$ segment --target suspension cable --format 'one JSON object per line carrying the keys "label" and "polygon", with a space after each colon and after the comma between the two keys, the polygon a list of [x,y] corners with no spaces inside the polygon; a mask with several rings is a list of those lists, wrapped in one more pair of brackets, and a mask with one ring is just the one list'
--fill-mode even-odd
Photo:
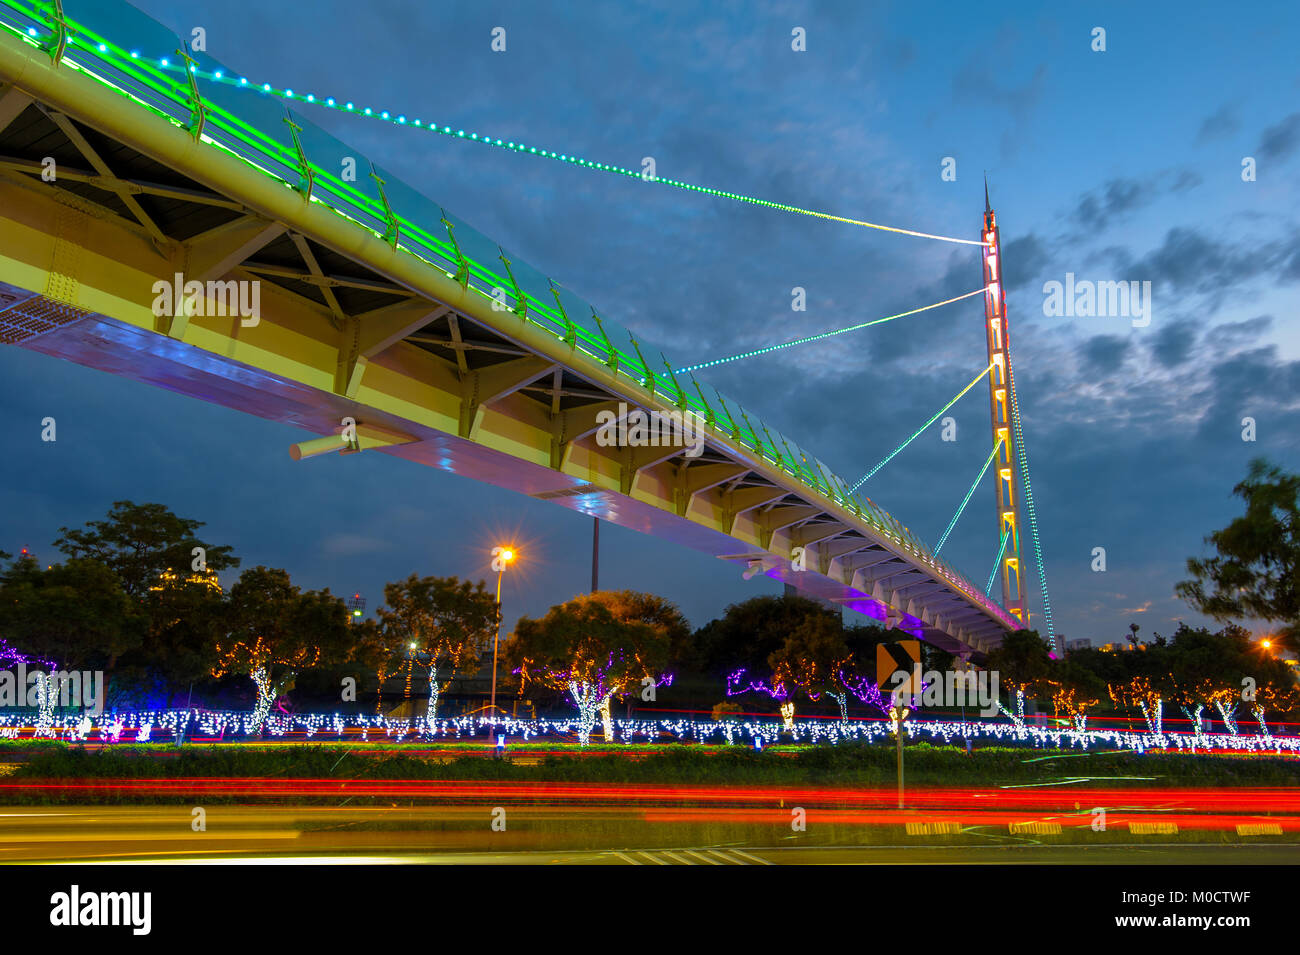
{"label": "suspension cable", "polygon": [[986,474],[1003,442],[1003,438],[1000,435],[997,441],[975,480],[970,487],[949,524],[934,549],[933,554],[937,556],[951,533],[976,489]]}
{"label": "suspension cable", "polygon": [[989,596],[1004,554],[1010,535],[1009,530],[1002,533],[1001,543],[997,553],[994,565],[985,588],[985,595]]}
{"label": "suspension cable", "polygon": [[[870,229],[925,239],[984,247],[987,242],[918,231],[828,213],[648,174],[646,170],[635,170],[611,164],[595,162],[571,154],[493,137],[418,119],[409,120],[405,114],[356,106],[351,102],[340,103],[336,98],[296,93],[290,88],[277,88],[268,83],[255,83],[244,77],[228,76],[219,71],[209,72],[193,68],[188,71],[198,79],[253,91],[261,95],[272,96],[299,104],[307,104],[393,125],[428,130],[443,136],[474,142],[519,153],[640,180],[645,183],[669,186],[688,191]],[[164,57],[157,61],[162,70],[184,74],[187,68]]]}
{"label": "suspension cable", "polygon": [[856,492],[860,487],[932,424],[945,412],[989,373],[995,365],[991,362],[984,370],[950,400],[923,425],[900,445],[891,452],[856,483],[850,489],[850,493]]}
{"label": "suspension cable", "polygon": [[1056,647],[1053,622],[1042,556],[1042,551],[1027,461],[1027,455],[1009,351],[1007,353],[1007,371],[1011,410],[1026,505],[1030,521],[1031,536],[1034,548],[1035,563],[1039,578],[1043,604],[1043,613],[1047,631],[1049,645],[1054,651]]}
{"label": "suspension cable", "polygon": [[986,290],[982,288],[946,300],[885,317],[758,349],[677,369],[681,373],[712,367],[747,358],[759,356],[787,348],[821,340],[944,306],[977,295],[983,294]]}

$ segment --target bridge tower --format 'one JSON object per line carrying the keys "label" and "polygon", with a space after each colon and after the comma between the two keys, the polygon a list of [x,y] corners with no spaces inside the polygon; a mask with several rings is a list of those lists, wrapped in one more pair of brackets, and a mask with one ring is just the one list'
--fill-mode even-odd
{"label": "bridge tower", "polygon": [[1002,605],[1027,626],[1021,576],[1021,553],[1019,531],[1019,497],[1015,472],[1019,456],[1011,415],[1011,402],[1008,366],[1008,326],[999,232],[994,212],[990,207],[986,180],[985,186],[986,206],[982,230],[986,317],[987,358],[992,366],[989,376],[992,440],[999,449],[996,458],[996,512],[1000,545],[999,570],[1002,586]]}

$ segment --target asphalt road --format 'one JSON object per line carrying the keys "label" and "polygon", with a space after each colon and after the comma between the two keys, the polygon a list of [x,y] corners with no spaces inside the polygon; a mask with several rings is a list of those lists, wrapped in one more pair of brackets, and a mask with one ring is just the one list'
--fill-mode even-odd
{"label": "asphalt road", "polygon": [[769,864],[1005,864],[1028,863],[1113,864],[1300,864],[1300,845],[1291,831],[1284,837],[1243,837],[1224,831],[1184,832],[1176,836],[1134,836],[1126,832],[1093,833],[1084,826],[1057,836],[1011,836],[1004,825],[964,825],[959,837],[906,836],[902,827],[847,824],[810,812],[804,831],[793,831],[784,813],[769,822],[754,820],[752,813],[730,819],[724,809],[657,811],[569,805],[495,806],[476,804],[423,806],[217,806],[0,807],[0,862],[219,862],[224,861],[470,864],[764,865]]}

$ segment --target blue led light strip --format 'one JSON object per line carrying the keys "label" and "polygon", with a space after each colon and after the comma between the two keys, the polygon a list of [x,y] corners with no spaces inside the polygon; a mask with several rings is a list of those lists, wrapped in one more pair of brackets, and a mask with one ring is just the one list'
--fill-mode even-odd
{"label": "blue led light strip", "polygon": [[989,596],[998,571],[1001,565],[1006,546],[1011,533],[1007,531],[1002,533],[1001,543],[995,561],[994,565],[985,588],[985,595]]}
{"label": "blue led light strip", "polygon": [[933,552],[937,556],[954,528],[977,487],[986,474],[1003,442],[1000,436],[975,480],[970,487],[953,517],[940,539]]}
{"label": "blue led light strip", "polygon": [[858,488],[868,480],[930,426],[946,411],[977,384],[995,366],[991,362],[983,371],[949,401],[912,435],[896,448],[873,468],[850,489],[850,493],[856,492]]}

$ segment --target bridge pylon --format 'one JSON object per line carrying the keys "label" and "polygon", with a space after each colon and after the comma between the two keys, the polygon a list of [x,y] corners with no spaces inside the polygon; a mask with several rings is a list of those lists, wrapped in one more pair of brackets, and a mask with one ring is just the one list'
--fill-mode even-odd
{"label": "bridge pylon", "polygon": [[1002,606],[1027,626],[1021,574],[1022,567],[1020,542],[1019,499],[1016,470],[1020,452],[1012,422],[1008,354],[1009,334],[999,230],[989,201],[986,181],[985,188],[986,206],[982,228],[987,350],[989,362],[992,366],[989,377],[992,442],[998,449],[996,457],[996,511],[1000,550],[998,571],[1002,585]]}

